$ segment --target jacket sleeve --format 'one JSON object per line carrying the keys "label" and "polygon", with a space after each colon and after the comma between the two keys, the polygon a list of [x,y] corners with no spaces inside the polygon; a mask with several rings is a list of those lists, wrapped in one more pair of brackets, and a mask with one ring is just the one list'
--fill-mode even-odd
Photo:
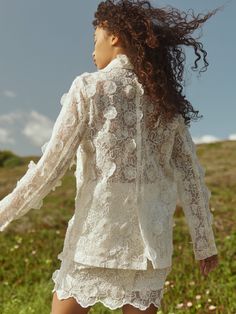
{"label": "jacket sleeve", "polygon": [[217,251],[212,226],[213,220],[213,216],[209,208],[209,201],[211,194],[205,183],[205,169],[200,164],[196,152],[196,148],[187,125],[185,125],[183,116],[176,130],[172,154],[172,159],[176,172],[178,197],[180,204],[183,209],[190,232],[193,245],[193,249],[196,260],[204,259],[218,253]]}
{"label": "jacket sleeve", "polygon": [[31,160],[28,166],[28,170],[21,179],[17,182],[16,186],[11,193],[4,197],[0,202],[0,231],[4,230],[12,220],[18,219],[27,213],[31,208],[38,209],[43,205],[43,198],[49,193],[51,189],[55,190],[55,187],[61,185],[61,179],[75,158],[77,149],[82,139],[87,126],[88,116],[86,108],[86,97],[83,82],[80,76],[77,76],[72,83],[69,91],[62,96],[61,101],[62,108],[55,122],[50,140],[42,146],[43,153],[40,159],[36,164]]}

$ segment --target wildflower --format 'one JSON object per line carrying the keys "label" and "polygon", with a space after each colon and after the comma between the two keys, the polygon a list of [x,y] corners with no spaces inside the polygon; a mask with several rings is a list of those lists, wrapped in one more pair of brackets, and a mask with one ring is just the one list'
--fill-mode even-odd
{"label": "wildflower", "polygon": [[31,252],[33,256],[34,255],[36,254],[36,250],[34,250]]}
{"label": "wildflower", "polygon": [[17,243],[21,243],[22,242],[22,238],[20,236],[16,236],[15,238]]}
{"label": "wildflower", "polygon": [[187,307],[191,307],[193,305],[191,301],[187,302]]}
{"label": "wildflower", "polygon": [[196,298],[198,300],[202,299],[201,298],[201,295],[196,295],[195,299]]}
{"label": "wildflower", "polygon": [[170,284],[170,282],[169,281],[165,281],[165,284],[166,286]]}
{"label": "wildflower", "polygon": [[209,303],[212,301],[209,297],[208,300]]}
{"label": "wildflower", "polygon": [[45,262],[47,264],[51,264],[52,260],[50,259],[46,259]]}
{"label": "wildflower", "polygon": [[210,305],[209,308],[209,310],[215,310],[216,308],[216,306],[212,305]]}
{"label": "wildflower", "polygon": [[176,308],[179,309],[181,309],[182,308],[184,304],[182,303],[178,303],[180,304],[177,304]]}

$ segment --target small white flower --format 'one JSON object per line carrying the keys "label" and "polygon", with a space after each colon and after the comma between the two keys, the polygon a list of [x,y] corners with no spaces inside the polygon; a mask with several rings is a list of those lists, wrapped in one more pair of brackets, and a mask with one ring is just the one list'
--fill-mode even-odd
{"label": "small white flower", "polygon": [[176,308],[179,309],[180,309],[185,305],[182,303],[178,303],[180,304],[177,304]]}
{"label": "small white flower", "polygon": [[216,306],[212,305],[210,305],[209,308],[209,310],[215,310],[216,308]]}
{"label": "small white flower", "polygon": [[196,297],[195,297],[197,300],[201,299],[201,295],[196,295]]}
{"label": "small white flower", "polygon": [[188,302],[187,303],[187,307],[192,307],[192,305],[193,305],[191,301],[190,301]]}

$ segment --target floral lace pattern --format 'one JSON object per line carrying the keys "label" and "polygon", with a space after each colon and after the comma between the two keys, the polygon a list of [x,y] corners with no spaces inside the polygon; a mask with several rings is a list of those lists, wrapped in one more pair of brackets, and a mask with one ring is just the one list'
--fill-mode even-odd
{"label": "floral lace pattern", "polygon": [[194,253],[197,260],[203,259],[209,256],[217,253],[213,232],[212,230],[213,216],[209,209],[209,202],[211,195],[211,193],[204,181],[205,169],[200,164],[197,157],[195,145],[192,139],[189,130],[182,120],[176,132],[174,145],[172,153],[172,160],[176,170],[179,183],[178,184],[179,199],[182,206],[189,226],[193,244]]}
{"label": "floral lace pattern", "polygon": [[107,268],[102,268],[73,263],[64,260],[60,269],[55,270],[52,276],[52,279],[55,284],[52,292],[56,291],[57,296],[60,300],[72,297],[82,306],[85,307],[91,306],[100,301],[105,306],[113,310],[119,308],[128,303],[144,311],[152,302],[159,310],[161,307],[161,300],[163,296],[163,288],[166,278],[171,270],[171,268],[153,269],[150,261],[148,259],[148,265],[147,270],[127,270]]}
{"label": "floral lace pattern", "polygon": [[28,170],[22,178],[18,180],[15,189],[0,202],[0,231],[4,230],[12,220],[18,219],[27,213],[31,208],[38,209],[42,207],[43,203],[43,198],[52,190],[61,185],[61,179],[67,170],[75,155],[84,133],[87,117],[84,105],[85,104],[83,86],[79,76],[73,82],[68,93],[64,94],[61,100],[62,108],[54,125],[50,140],[41,147],[43,155],[36,165],[32,159],[28,165]]}
{"label": "floral lace pattern", "polygon": [[62,260],[67,259],[69,254],[74,262],[96,267],[137,270],[146,270],[148,258],[151,262],[154,269],[170,267],[172,262],[173,244],[173,217],[178,197],[181,202],[186,216],[193,242],[193,248],[196,259],[202,259],[217,253],[212,228],[213,218],[209,208],[210,193],[204,182],[204,170],[200,165],[197,158],[194,144],[182,116],[178,116],[166,125],[160,115],[154,127],[148,127],[154,118],[154,104],[150,104],[127,56],[119,53],[106,67],[99,71],[91,73],[85,72],[74,80],[69,91],[61,97],[62,108],[54,126],[50,140],[42,146],[42,156],[37,164],[30,162],[26,174],[18,181],[15,189],[0,202],[0,231],[3,231],[12,220],[20,218],[32,208],[39,209],[43,204],[43,198],[52,190],[61,185],[61,179],[69,167],[76,163],[76,185],[75,214],[68,224],[63,250],[58,257]]}

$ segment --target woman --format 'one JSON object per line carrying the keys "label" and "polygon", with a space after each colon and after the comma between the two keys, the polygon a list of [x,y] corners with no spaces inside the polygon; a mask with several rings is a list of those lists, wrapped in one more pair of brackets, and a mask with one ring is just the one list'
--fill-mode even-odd
{"label": "woman", "polygon": [[204,171],[198,161],[194,144],[187,127],[191,119],[199,115],[182,93],[182,85],[185,55],[180,45],[193,47],[197,56],[193,70],[197,70],[197,61],[203,56],[205,71],[208,64],[202,44],[192,37],[191,33],[202,25],[217,9],[201,17],[197,16],[188,22],[187,15],[174,8],[153,8],[148,1],[107,1],[99,3],[93,23],[95,29],[94,38],[95,46],[93,56],[98,71],[93,73],[86,72],[77,77],[61,101],[63,107],[53,129],[51,140],[42,149],[43,155],[37,165],[31,161],[27,172],[13,191],[0,202],[0,230],[3,231],[12,220],[20,218],[32,208],[40,208],[44,197],[59,184],[62,177],[77,156],[77,168],[75,174],[77,182],[76,209],[68,224],[63,250],[58,256],[62,262],[60,268],[53,273],[54,286],[51,314],[87,313],[93,304],[99,301],[111,309],[121,308],[124,314],[135,313],[156,313],[161,306],[164,282],[171,269],[173,247],[172,240],[173,214],[178,200],[183,208],[190,229],[195,257],[199,262],[201,272],[205,276],[219,264],[212,226],[212,215],[209,209],[210,192],[204,182]]}

